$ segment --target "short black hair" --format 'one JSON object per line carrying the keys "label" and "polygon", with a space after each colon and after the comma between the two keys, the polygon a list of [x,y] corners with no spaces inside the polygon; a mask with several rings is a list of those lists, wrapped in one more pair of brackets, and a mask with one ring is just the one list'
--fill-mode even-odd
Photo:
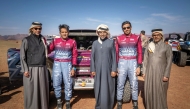
{"label": "short black hair", "polygon": [[59,30],[60,32],[62,28],[68,29],[67,30],[69,33],[69,26],[65,24],[60,24],[59,26]]}
{"label": "short black hair", "polygon": [[123,25],[127,24],[131,25],[129,26],[132,27],[131,23],[128,21],[124,21],[121,26],[123,29]]}
{"label": "short black hair", "polygon": [[142,29],[141,34],[145,35],[145,31],[143,30]]}

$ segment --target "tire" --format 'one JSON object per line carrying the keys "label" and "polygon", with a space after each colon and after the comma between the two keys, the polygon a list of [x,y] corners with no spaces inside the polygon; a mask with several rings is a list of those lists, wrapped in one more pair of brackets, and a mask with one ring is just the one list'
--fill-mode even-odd
{"label": "tire", "polygon": [[73,77],[72,79],[73,83],[72,84],[72,89],[74,90],[75,83],[75,79]]}
{"label": "tire", "polygon": [[131,98],[131,89],[128,77],[127,79],[124,87],[123,98],[123,102],[125,103],[130,102]]}
{"label": "tire", "polygon": [[142,61],[142,66],[140,68],[140,74],[137,76],[142,76],[143,74],[143,63]]}
{"label": "tire", "polygon": [[178,60],[179,56],[178,58],[179,52],[177,51],[173,51],[173,59],[172,60],[174,64],[178,64],[177,63],[179,59]]}
{"label": "tire", "polygon": [[53,81],[51,79],[51,72],[52,71],[48,70],[48,74],[49,82],[49,90],[50,92],[53,91],[53,82],[52,84]]}
{"label": "tire", "polygon": [[187,53],[185,52],[178,52],[178,58],[177,65],[181,67],[184,67],[186,64],[187,57]]}
{"label": "tire", "polygon": [[2,93],[2,91],[0,87],[0,96]]}

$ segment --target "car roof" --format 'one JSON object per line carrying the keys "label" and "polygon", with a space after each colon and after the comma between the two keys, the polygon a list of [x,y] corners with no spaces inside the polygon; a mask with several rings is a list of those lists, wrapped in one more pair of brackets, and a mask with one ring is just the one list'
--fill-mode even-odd
{"label": "car roof", "polygon": [[69,32],[96,32],[96,30],[92,29],[71,29],[73,30],[69,30]]}
{"label": "car roof", "polygon": [[69,36],[97,36],[96,31],[97,30],[91,29],[72,29],[74,30],[69,30]]}

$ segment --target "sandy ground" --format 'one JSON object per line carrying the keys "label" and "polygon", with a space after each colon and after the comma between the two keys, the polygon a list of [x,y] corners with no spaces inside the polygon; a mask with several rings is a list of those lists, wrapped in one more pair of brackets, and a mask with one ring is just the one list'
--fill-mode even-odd
{"label": "sandy ground", "polygon": [[[189,82],[190,74],[190,67],[189,65],[185,67],[179,67],[174,64],[172,66],[171,75],[168,93],[168,105],[169,109],[190,109],[190,86]],[[16,81],[11,84],[9,82],[8,77],[8,73],[0,73],[0,81],[2,85],[3,93],[0,97],[0,109],[23,109],[23,91],[22,80],[20,80]],[[73,93],[73,97],[71,101],[72,109],[94,109],[95,102],[93,90],[84,90],[76,91],[76,89]],[[143,92],[144,80],[140,76],[138,77],[139,81],[139,98],[138,96],[139,102],[139,109],[144,109],[143,100]],[[56,109],[56,101],[53,90],[51,93],[50,100],[50,109]],[[123,109],[132,109],[132,102],[123,104]],[[62,91],[63,95],[64,97],[64,93]],[[64,109],[65,109],[65,105],[64,104]],[[115,107],[116,109],[116,104]]]}

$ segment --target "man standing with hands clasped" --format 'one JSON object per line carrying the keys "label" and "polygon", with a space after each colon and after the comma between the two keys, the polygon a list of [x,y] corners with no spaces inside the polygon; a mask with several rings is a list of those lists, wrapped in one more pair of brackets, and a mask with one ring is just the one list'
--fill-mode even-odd
{"label": "man standing with hands clasped", "polygon": [[94,41],[92,46],[91,61],[91,71],[93,76],[95,76],[94,79],[95,79],[94,86],[95,99],[96,99],[95,109],[113,109],[114,104],[115,92],[115,76],[117,75],[116,70],[117,72],[117,68],[116,53],[114,40],[110,40],[109,38],[110,34],[108,26],[104,24],[101,24],[97,27],[96,32],[98,36],[98,40]]}
{"label": "man standing with hands clasped", "polygon": [[118,66],[118,71],[117,90],[117,109],[122,109],[122,102],[124,87],[126,80],[127,76],[129,77],[130,85],[131,85],[132,93],[133,109],[138,109],[138,80],[137,75],[139,75],[142,62],[142,51],[141,38],[138,36],[131,33],[132,27],[131,23],[128,21],[124,21],[121,26],[124,33],[116,38],[116,49],[118,58],[116,59],[119,59]]}
{"label": "man standing with hands clasped", "polygon": [[152,32],[153,41],[152,42],[148,44],[148,46],[145,51],[143,64],[143,76],[145,80],[144,88],[145,96],[145,108],[148,109],[168,109],[167,104],[167,92],[170,74],[171,67],[172,61],[172,49],[170,45],[164,43],[162,29],[153,29]]}

